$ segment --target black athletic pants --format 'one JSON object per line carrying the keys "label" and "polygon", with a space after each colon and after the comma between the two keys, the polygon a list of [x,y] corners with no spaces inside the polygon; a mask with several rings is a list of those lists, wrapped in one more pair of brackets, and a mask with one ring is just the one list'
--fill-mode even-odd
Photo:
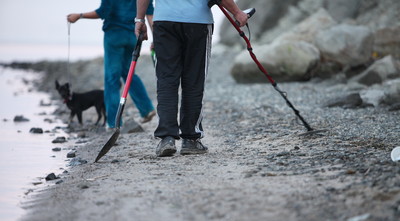
{"label": "black athletic pants", "polygon": [[[183,23],[158,21],[154,23],[154,43],[157,59],[156,69],[157,83],[157,99],[158,101],[157,110],[159,118],[159,124],[155,132],[155,136],[162,138],[167,136],[171,136],[175,138],[197,139],[204,136],[201,122],[202,120],[202,110],[204,87],[207,74],[211,48],[212,24],[205,24]],[[182,92],[181,95],[180,120],[178,125],[178,113],[179,87],[181,85]]]}

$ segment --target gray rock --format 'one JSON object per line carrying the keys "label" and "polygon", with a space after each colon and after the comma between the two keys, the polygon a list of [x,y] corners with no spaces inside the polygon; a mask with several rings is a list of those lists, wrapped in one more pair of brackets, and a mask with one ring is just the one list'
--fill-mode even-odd
{"label": "gray rock", "polygon": [[375,84],[380,84],[388,79],[392,79],[395,78],[400,77],[400,66],[398,61],[394,60],[392,56],[389,55],[377,61],[368,68],[367,70],[360,74],[350,79],[350,81],[355,81],[362,84],[369,86]]}
{"label": "gray rock", "polygon": [[393,26],[382,28],[378,30],[374,33],[374,42],[373,49],[377,56],[381,56],[392,55],[395,59],[400,59],[400,25],[398,25],[393,27]]}
{"label": "gray rock", "polygon": [[66,138],[64,137],[58,137],[51,142],[53,143],[62,143],[66,142]]}
{"label": "gray rock", "polygon": [[380,105],[382,103],[385,96],[385,95],[384,91],[380,88],[368,88],[360,92],[360,96],[364,104],[370,104],[376,107]]}
{"label": "gray rock", "polygon": [[400,77],[399,79],[391,80],[384,83],[382,87],[383,87],[385,96],[382,101],[382,103],[390,106],[395,104],[400,103]]}
{"label": "gray rock", "polygon": [[31,128],[30,131],[30,133],[39,134],[43,134],[43,129],[41,128]]}
{"label": "gray rock", "polygon": [[67,153],[67,158],[74,158],[76,156],[76,152],[74,151],[69,151],[71,152]]}
{"label": "gray rock", "polygon": [[341,22],[347,19],[355,19],[357,16],[359,12],[360,5],[362,1],[360,0],[334,0],[336,1],[328,0],[324,0],[324,6],[326,9],[332,16],[336,21]]}
{"label": "gray rock", "polygon": [[143,132],[144,130],[135,120],[131,119],[130,119],[123,123],[123,124],[121,128],[121,133],[132,133]]}
{"label": "gray rock", "polygon": [[389,111],[399,111],[400,109],[400,103],[396,103],[392,105],[391,105],[389,109]]}
{"label": "gray rock", "polygon": [[54,179],[59,179],[59,177],[58,177],[53,173],[51,173],[47,175],[45,179],[47,181],[56,180]]}
{"label": "gray rock", "polygon": [[80,158],[80,157],[76,157],[72,159],[68,165],[71,166],[78,166],[84,164],[88,163],[87,162],[87,161]]}
{"label": "gray rock", "polygon": [[[276,25],[280,18],[281,18],[287,13],[285,13],[288,9],[289,6],[298,2],[298,0],[285,0],[287,1],[274,0],[264,1],[266,0],[258,1],[250,1],[242,0],[238,2],[238,6],[242,9],[254,7],[257,11],[255,15],[251,19],[249,22],[251,29],[251,33],[254,38],[258,38],[262,35],[264,31],[270,29]],[[220,43],[231,46],[242,43],[240,38],[237,32],[225,17],[221,26],[220,35]]]}
{"label": "gray rock", "polygon": [[18,115],[14,117],[13,121],[16,122],[26,122],[30,120],[26,118],[22,115]]}
{"label": "gray rock", "polygon": [[[263,66],[274,79],[280,81],[309,80],[319,63],[320,57],[318,49],[309,43],[300,41],[296,42],[284,41],[286,42],[278,42],[273,44],[260,46],[254,48],[254,52]],[[247,51],[242,51],[236,58],[233,66],[231,70],[231,74],[236,81],[240,83],[253,83],[268,82],[268,80],[255,64],[253,60]]]}
{"label": "gray rock", "polygon": [[273,42],[290,41],[304,41],[309,43],[313,43],[318,33],[322,30],[326,30],[338,24],[332,17],[331,17],[327,11],[321,8],[319,10],[295,26],[295,27],[276,38]]}
{"label": "gray rock", "polygon": [[85,138],[86,137],[86,133],[83,131],[81,131],[77,133],[77,137],[80,138]]}
{"label": "gray rock", "polygon": [[320,51],[323,60],[332,62],[337,63],[343,66],[355,66],[366,63],[371,58],[372,50],[373,37],[372,33],[368,27],[362,26],[357,26],[345,24],[341,24],[328,29],[320,31],[317,35],[315,39],[315,44]]}
{"label": "gray rock", "polygon": [[329,107],[337,107],[352,108],[359,107],[363,104],[363,100],[361,98],[359,93],[354,93],[347,95],[338,97],[327,102],[324,106]]}

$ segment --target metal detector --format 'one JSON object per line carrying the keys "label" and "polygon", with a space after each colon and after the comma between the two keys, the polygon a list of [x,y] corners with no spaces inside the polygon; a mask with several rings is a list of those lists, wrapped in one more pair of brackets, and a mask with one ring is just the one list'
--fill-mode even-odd
{"label": "metal detector", "polygon": [[[314,134],[320,132],[327,131],[325,130],[314,130],[305,120],[300,114],[300,112],[294,107],[292,103],[288,100],[286,92],[282,91],[274,80],[268,73],[266,70],[258,60],[253,52],[253,49],[251,45],[250,41],[245,34],[240,28],[238,22],[233,20],[233,19],[228,13],[226,9],[222,6],[221,5],[221,0],[210,0],[208,3],[208,7],[212,7],[213,5],[217,5],[230,22],[238,32],[240,36],[244,39],[247,45],[247,51],[248,49],[250,55],[260,70],[268,79],[276,91],[280,92],[279,93],[286,102],[289,107],[293,110],[295,114],[300,120],[304,126],[307,130],[307,132],[299,135],[303,135]],[[248,16],[249,19],[256,11],[254,8],[251,8],[244,11]]]}

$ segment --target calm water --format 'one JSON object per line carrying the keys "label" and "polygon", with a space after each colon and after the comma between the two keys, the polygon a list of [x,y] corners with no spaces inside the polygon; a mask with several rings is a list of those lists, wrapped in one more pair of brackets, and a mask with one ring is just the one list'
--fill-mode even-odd
{"label": "calm water", "polygon": [[[50,103],[50,97],[46,94],[32,91],[32,86],[23,83],[23,79],[29,80],[39,76],[37,74],[0,67],[0,154],[1,158],[0,163],[0,220],[5,221],[17,220],[24,214],[24,210],[20,207],[22,202],[28,200],[31,195],[35,194],[35,191],[53,184],[52,182],[46,182],[43,178],[53,171],[57,176],[63,171],[66,165],[66,149],[59,152],[52,151],[52,148],[57,147],[65,148],[69,144],[52,144],[52,140],[59,136],[68,136],[61,130],[53,130],[57,126],[65,126],[51,115],[55,108],[54,106],[44,106],[39,103]],[[39,127],[46,131],[52,131],[41,134],[33,134],[29,132],[32,127]],[[16,115],[22,115],[31,121],[26,122],[14,122],[13,120]],[[45,119],[49,119],[54,122],[50,123]]]}

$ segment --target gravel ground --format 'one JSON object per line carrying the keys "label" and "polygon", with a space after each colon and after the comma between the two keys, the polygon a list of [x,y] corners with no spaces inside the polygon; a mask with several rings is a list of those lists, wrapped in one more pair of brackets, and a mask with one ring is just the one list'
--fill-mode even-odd
{"label": "gravel ground", "polygon": [[[116,146],[97,163],[93,163],[95,157],[112,133],[92,126],[95,116],[90,120],[90,111],[83,116],[89,119],[83,128],[73,124],[70,128],[69,148],[77,150],[77,157],[89,163],[69,167],[68,173],[60,174],[61,184],[52,184],[37,193],[23,205],[29,213],[21,220],[202,220],[384,220],[397,220],[400,216],[400,164],[390,161],[390,151],[400,144],[400,111],[390,112],[385,107],[377,108],[370,107],[354,109],[327,108],[323,105],[329,100],[344,94],[347,85],[339,85],[333,80],[313,80],[309,82],[279,83],[280,88],[287,92],[289,99],[313,128],[327,131],[309,135],[301,135],[307,131],[279,94],[268,84],[238,84],[230,77],[229,73],[235,53],[227,51],[220,54],[214,54],[206,87],[204,128],[206,133],[203,143],[209,147],[210,154],[195,156],[176,156],[168,158],[155,158],[155,147],[159,141],[152,136],[158,120],[142,125],[144,132],[120,135]],[[149,57],[143,55],[139,60],[137,71],[147,86],[151,97],[156,104],[154,71]],[[139,120],[138,110],[127,104],[124,118]],[[41,88],[53,88],[53,79],[63,73],[54,73],[50,76],[46,76]],[[67,119],[67,112],[61,112],[60,118]],[[76,82],[75,89],[85,84],[80,84]],[[95,82],[100,87],[102,82]]]}

